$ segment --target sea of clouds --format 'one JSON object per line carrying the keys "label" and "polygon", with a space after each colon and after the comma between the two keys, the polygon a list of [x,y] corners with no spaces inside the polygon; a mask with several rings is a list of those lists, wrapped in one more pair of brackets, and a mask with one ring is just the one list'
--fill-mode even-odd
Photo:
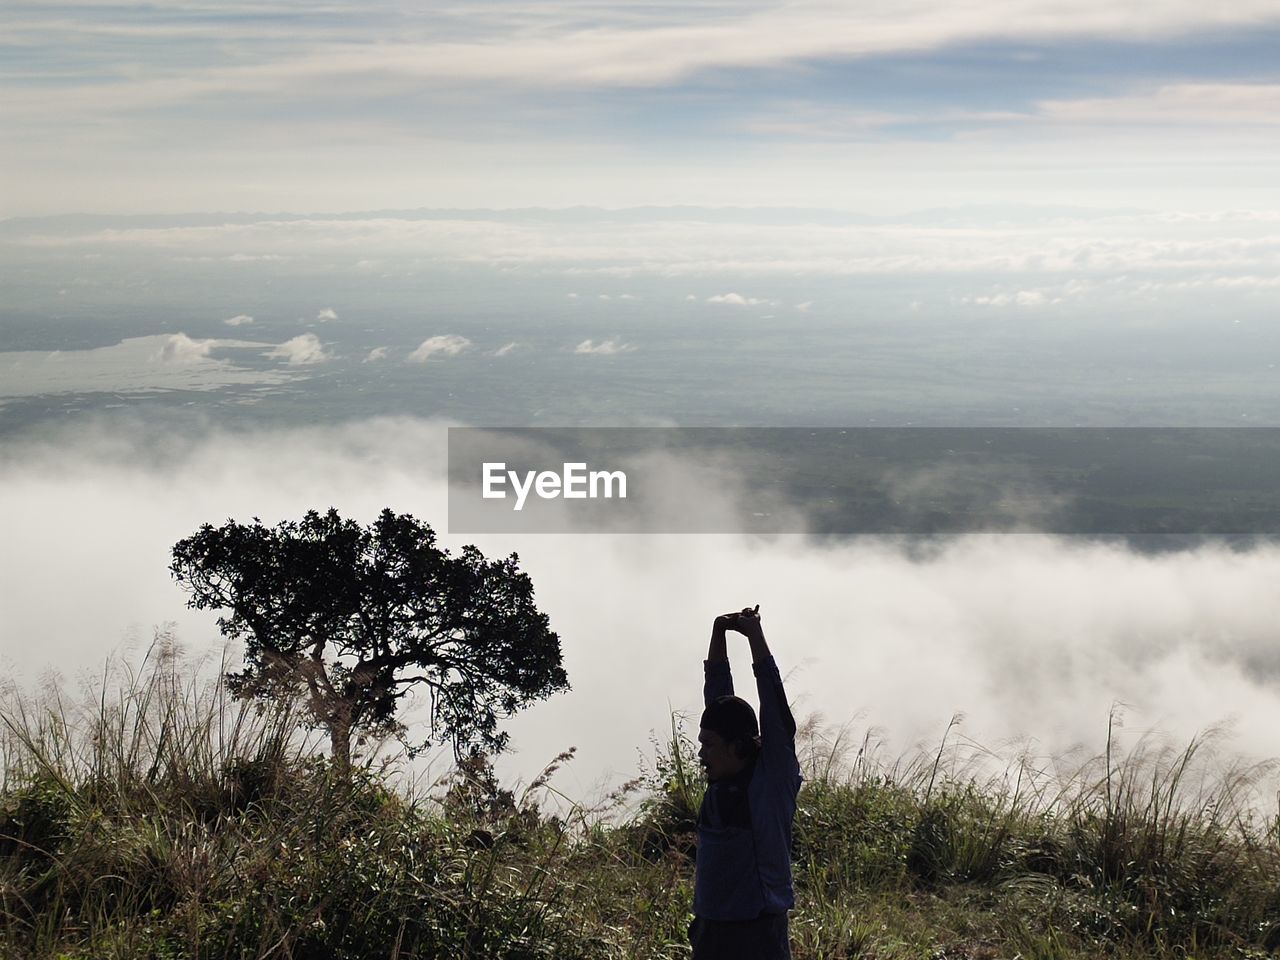
{"label": "sea of clouds", "polygon": [[[1122,721],[1121,742],[1132,747],[1145,733],[1178,746],[1210,728],[1226,728],[1218,755],[1260,760],[1274,755],[1280,722],[1279,549],[1212,547],[1152,554],[1117,545],[1029,534],[973,536],[927,544],[866,538],[820,543],[800,536],[559,534],[459,536],[446,534],[445,423],[408,418],[281,430],[162,432],[142,419],[116,417],[9,443],[0,451],[0,668],[32,686],[51,670],[70,680],[100,675],[108,657],[141,658],[156,626],[171,622],[192,654],[220,649],[214,613],[187,611],[184,594],[168,575],[169,549],[201,524],[260,517],[267,524],[329,507],[366,522],[387,506],[434,524],[447,547],[474,541],[489,556],[517,551],[561,640],[572,689],[509,721],[514,751],[498,765],[504,776],[528,782],[558,752],[575,745],[579,755],[556,782],[569,797],[586,802],[636,772],[653,734],[668,735],[672,710],[687,714],[694,733],[701,694],[701,669],[711,620],[715,614],[757,602],[799,719],[819,714],[854,743],[869,735],[887,759],[935,746],[955,714],[965,718],[952,734],[1009,758],[1020,752],[1057,758],[1101,753],[1113,710]],[[716,512],[745,509],[739,490],[710,482],[688,494]],[[745,641],[730,646],[740,692],[754,697]]]}

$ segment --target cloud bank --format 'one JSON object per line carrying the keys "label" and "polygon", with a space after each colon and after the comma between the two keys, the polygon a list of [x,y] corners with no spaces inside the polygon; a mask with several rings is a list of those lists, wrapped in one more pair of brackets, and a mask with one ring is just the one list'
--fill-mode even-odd
{"label": "cloud bank", "polygon": [[[167,549],[202,523],[259,516],[268,523],[331,505],[366,522],[387,505],[433,523],[449,548],[473,541],[490,557],[517,551],[562,642],[573,691],[531,709],[509,724],[518,752],[503,761],[505,770],[529,779],[557,752],[573,744],[581,750],[563,786],[584,799],[599,779],[629,777],[651,730],[667,730],[669,709],[696,712],[710,618],[724,609],[757,602],[799,716],[818,711],[859,739],[868,730],[891,752],[936,742],[954,713],[964,713],[961,733],[990,748],[1029,740],[1038,756],[1101,750],[1109,712],[1122,702],[1128,744],[1150,726],[1177,743],[1226,720],[1233,728],[1230,750],[1269,757],[1280,720],[1280,653],[1273,640],[1280,613],[1280,550],[1268,546],[1235,553],[1220,547],[1146,556],[1122,547],[1032,535],[971,537],[927,545],[865,539],[821,545],[797,538],[565,535],[461,537],[445,533],[444,432],[441,424],[394,418],[316,429],[164,436],[139,421],[55,432],[41,443],[10,444],[0,451],[0,519],[8,546],[0,556],[1,648],[9,665],[29,679],[48,667],[95,673],[104,655],[124,642],[144,643],[153,625],[176,619],[182,640],[199,649],[218,640],[213,614],[190,612],[167,574]],[[686,498],[711,510],[749,510],[723,487],[688,488]],[[745,644],[730,648],[741,688],[751,691]]]}
{"label": "cloud bank", "polygon": [[[42,257],[50,251],[128,253],[148,257],[214,256],[231,248],[290,249],[321,264],[347,269],[346,255],[375,251],[388,263],[409,267],[425,261],[442,266],[487,267],[570,277],[725,277],[813,275],[820,276],[1003,273],[1059,274],[1075,281],[1147,273],[1182,281],[1188,272],[1223,277],[1280,275],[1280,211],[1269,209],[1137,213],[1066,208],[1041,210],[1014,207],[992,210],[959,208],[877,220],[847,215],[850,222],[809,223],[803,210],[783,217],[765,210],[743,212],[739,221],[718,222],[710,209],[668,214],[637,211],[631,218],[566,220],[547,210],[542,217],[510,216],[494,209],[467,218],[373,215],[340,219],[276,219],[239,223],[64,229],[34,224],[12,240],[17,249]],[[776,300],[723,289],[702,299],[723,306],[777,305]]]}
{"label": "cloud bank", "polygon": [[[418,35],[399,33],[397,44],[368,42],[387,26],[378,17],[339,17],[327,28],[301,20],[286,43],[266,38],[265,55],[251,64],[238,61],[185,63],[181,72],[160,64],[99,87],[64,86],[39,100],[30,93],[10,109],[31,111],[36,103],[73,103],[75,94],[88,98],[82,109],[100,108],[125,102],[154,107],[198,97],[268,94],[278,97],[339,88],[401,93],[411,88],[439,82],[575,88],[649,87],[676,84],[708,70],[779,68],[809,61],[919,53],[986,41],[1008,44],[1100,39],[1133,41],[1170,38],[1208,30],[1259,29],[1280,22],[1280,14],[1269,0],[1241,0],[1213,7],[1184,0],[1124,4],[1122,8],[1102,0],[1080,0],[1064,5],[1045,0],[1025,0],[1013,16],[1006,0],[971,3],[961,12],[939,0],[928,0],[891,10],[812,3],[763,2],[745,10],[712,5],[679,8],[651,7],[623,17],[598,8],[594,22],[583,22],[578,10],[552,3],[533,25],[525,8],[498,14],[461,10],[449,19],[450,39],[440,41],[431,17],[415,17]],[[93,35],[90,25],[69,14],[56,31],[45,14],[41,21],[54,36]],[[150,33],[197,31],[188,20],[160,20]],[[287,18],[296,11],[281,6],[280,14]]]}

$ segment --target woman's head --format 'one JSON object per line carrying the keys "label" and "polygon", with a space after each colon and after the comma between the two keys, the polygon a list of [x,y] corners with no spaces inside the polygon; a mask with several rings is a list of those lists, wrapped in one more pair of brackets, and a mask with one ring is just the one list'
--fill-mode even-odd
{"label": "woman's head", "polygon": [[706,769],[708,779],[714,781],[740,772],[753,762],[760,748],[758,723],[754,709],[744,700],[730,694],[718,698],[705,708],[700,722],[699,743],[699,758]]}

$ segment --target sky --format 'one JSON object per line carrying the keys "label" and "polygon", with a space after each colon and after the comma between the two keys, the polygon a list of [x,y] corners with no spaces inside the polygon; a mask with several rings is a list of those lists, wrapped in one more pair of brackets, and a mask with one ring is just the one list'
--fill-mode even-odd
{"label": "sky", "polygon": [[[313,506],[371,520],[383,505],[416,513],[445,533],[443,433],[446,426],[1280,426],[1280,3],[1270,0],[892,2],[470,3],[80,2],[10,0],[0,15],[0,662],[20,678],[92,676],[113,651],[132,657],[168,621],[193,652],[217,647],[213,617],[189,611],[167,572],[167,550],[205,521],[296,518]],[[487,553],[518,551],[561,638],[573,690],[516,718],[505,772],[528,780],[562,748],[577,745],[571,793],[627,778],[672,711],[696,711],[706,625],[722,610],[759,602],[798,710],[883,740],[887,756],[935,742],[955,714],[975,745],[1060,758],[1100,751],[1110,710],[1121,704],[1128,738],[1177,743],[1226,723],[1225,757],[1270,758],[1280,713],[1274,546],[1207,545],[1162,553],[1036,534],[972,537],[930,545],[863,539],[611,536],[585,529],[567,535],[479,537]],[[689,503],[733,517],[754,509],[735,489],[690,488]]]}
{"label": "sky", "polygon": [[958,7],[936,0],[907,3],[739,2],[607,4],[560,0],[542,4],[484,2],[432,5],[258,2],[76,3],[14,1],[0,15],[0,118],[6,130],[2,163],[7,183],[0,215],[258,210],[295,212],[397,208],[674,204],[804,206],[886,212],[977,203],[1153,204],[1167,210],[1274,208],[1280,88],[1274,52],[1280,39],[1280,7],[1272,0],[1237,0],[1209,5],[1183,0],[1114,4],[1101,0],[992,0]]}

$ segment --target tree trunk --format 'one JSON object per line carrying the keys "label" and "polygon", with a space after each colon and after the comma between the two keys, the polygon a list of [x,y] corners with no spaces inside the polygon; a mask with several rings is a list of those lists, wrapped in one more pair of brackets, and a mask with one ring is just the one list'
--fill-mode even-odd
{"label": "tree trunk", "polygon": [[336,769],[344,778],[349,777],[351,768],[351,726],[349,721],[342,719],[334,719],[330,725],[331,749],[331,757]]}

